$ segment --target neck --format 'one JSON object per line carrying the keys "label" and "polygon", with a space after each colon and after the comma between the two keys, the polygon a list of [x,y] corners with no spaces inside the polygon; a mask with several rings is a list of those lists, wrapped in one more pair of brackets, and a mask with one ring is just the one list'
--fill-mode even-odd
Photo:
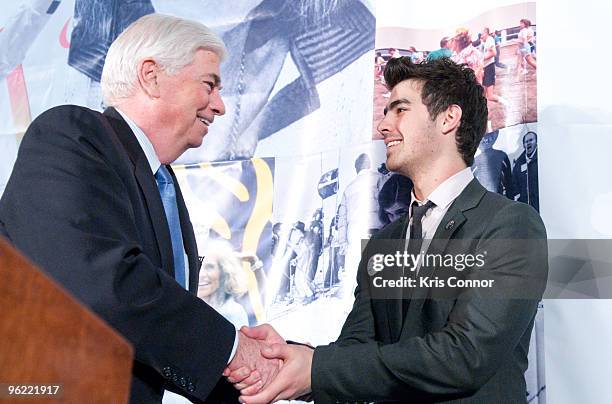
{"label": "neck", "polygon": [[414,192],[415,196],[418,200],[423,201],[441,184],[449,178],[466,168],[465,164],[461,159],[461,163],[457,162],[453,164],[447,164],[443,167],[435,169],[424,170],[418,173],[415,173],[410,177],[414,185]]}
{"label": "neck", "polygon": [[164,137],[165,133],[163,129],[163,125],[160,126],[159,119],[159,114],[155,113],[154,105],[150,104],[143,94],[138,94],[129,98],[123,99],[114,106],[119,109],[131,119],[143,132],[152,144],[158,158],[162,164],[171,164],[177,157],[168,152],[169,148],[168,145],[164,145]]}
{"label": "neck", "polygon": [[142,104],[139,100],[131,98],[126,98],[117,103],[115,107],[120,110],[125,114],[149,137],[148,133],[149,133],[153,130],[152,125],[153,121],[147,114],[148,108],[142,108]]}

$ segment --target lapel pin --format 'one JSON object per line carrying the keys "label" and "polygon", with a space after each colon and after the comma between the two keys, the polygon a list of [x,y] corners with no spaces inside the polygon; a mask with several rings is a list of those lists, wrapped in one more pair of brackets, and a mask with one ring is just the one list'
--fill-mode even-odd
{"label": "lapel pin", "polygon": [[451,220],[446,224],[445,229],[448,230],[449,230],[453,228],[455,224],[455,221],[453,220]]}

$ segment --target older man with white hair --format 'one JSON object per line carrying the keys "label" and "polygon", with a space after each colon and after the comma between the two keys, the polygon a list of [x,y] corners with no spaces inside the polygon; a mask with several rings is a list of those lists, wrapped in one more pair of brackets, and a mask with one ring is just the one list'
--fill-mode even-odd
{"label": "older man with white hair", "polygon": [[245,366],[259,369],[263,386],[276,374],[280,361],[263,359],[260,354],[261,343],[236,332],[232,324],[196,296],[199,267],[195,238],[186,207],[170,164],[189,148],[199,146],[216,116],[224,115],[225,107],[220,95],[220,64],[226,52],[223,42],[205,26],[188,20],[152,13],[139,19],[127,28],[110,47],[102,75],[102,90],[108,109],[102,114],[83,107],[68,105],[53,108],[40,115],[30,126],[24,137],[13,172],[0,203],[0,222],[12,243],[131,342],[135,350],[130,402],[147,403],[161,402],[164,388],[196,400],[206,400],[229,363],[229,369]]}

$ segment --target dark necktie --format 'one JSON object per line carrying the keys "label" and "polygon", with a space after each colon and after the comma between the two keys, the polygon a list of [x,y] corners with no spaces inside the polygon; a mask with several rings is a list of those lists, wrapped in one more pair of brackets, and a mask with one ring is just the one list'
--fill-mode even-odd
{"label": "dark necktie", "polygon": [[179,215],[175,189],[172,177],[165,166],[161,165],[155,176],[162,201],[169,228],[171,238],[174,261],[174,267],[175,279],[182,287],[186,289],[184,251]]}
{"label": "dark necktie", "polygon": [[[423,240],[422,229],[422,219],[430,209],[436,206],[433,202],[429,201],[420,207],[416,200],[412,204],[411,214],[410,235],[407,251],[409,255],[419,255]],[[404,293],[402,305],[404,318],[406,314],[409,304],[409,300]],[[410,268],[409,278],[416,278],[417,272],[416,273],[417,268]]]}
{"label": "dark necktie", "polygon": [[430,209],[436,206],[433,202],[429,201],[425,204],[420,207],[416,201],[412,202],[411,218],[412,220],[410,226],[410,239],[408,247],[409,252],[414,252],[414,254],[418,254],[420,249],[422,245],[423,238],[422,231],[422,219]]}

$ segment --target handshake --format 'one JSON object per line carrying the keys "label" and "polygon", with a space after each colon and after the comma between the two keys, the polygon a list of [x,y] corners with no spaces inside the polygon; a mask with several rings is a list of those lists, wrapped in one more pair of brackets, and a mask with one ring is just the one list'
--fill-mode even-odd
{"label": "handshake", "polygon": [[296,344],[289,344],[268,324],[255,327],[243,327],[238,331],[239,339],[236,354],[223,373],[240,393],[240,402],[251,404],[261,404],[300,397],[311,392],[311,367],[314,350],[311,346]]}

